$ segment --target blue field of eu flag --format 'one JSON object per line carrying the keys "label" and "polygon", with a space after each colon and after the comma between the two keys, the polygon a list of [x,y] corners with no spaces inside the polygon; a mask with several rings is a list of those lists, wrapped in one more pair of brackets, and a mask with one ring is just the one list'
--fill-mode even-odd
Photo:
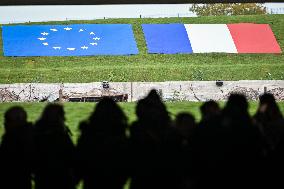
{"label": "blue field of eu flag", "polygon": [[2,33],[4,56],[73,56],[108,55],[127,55],[138,54],[138,51],[131,24],[77,24],[73,25],[35,25],[29,26],[25,25],[9,26],[2,26]]}

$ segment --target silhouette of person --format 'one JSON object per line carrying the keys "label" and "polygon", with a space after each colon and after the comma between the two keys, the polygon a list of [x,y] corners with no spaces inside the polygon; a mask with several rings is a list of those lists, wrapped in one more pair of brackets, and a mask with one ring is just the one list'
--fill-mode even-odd
{"label": "silhouette of person", "polygon": [[195,130],[192,141],[192,178],[194,182],[194,188],[200,189],[211,188],[218,187],[216,188],[221,188],[221,185],[219,184],[221,177],[218,173],[222,164],[225,158],[224,155],[224,143],[226,143],[224,133],[222,126],[222,121],[221,111],[217,103],[213,101],[208,101],[203,104],[200,108],[201,116],[201,120]]}
{"label": "silhouette of person", "polygon": [[177,188],[179,183],[179,166],[177,166],[176,154],[179,152],[179,142],[176,133],[172,127],[171,120],[166,108],[156,91],[152,90],[144,99],[139,100],[136,108],[136,112],[138,119],[131,127],[131,150],[132,154],[131,159],[131,189],[160,188]]}
{"label": "silhouette of person", "polygon": [[259,106],[257,112],[254,116],[254,118],[261,132],[265,138],[267,146],[266,151],[267,152],[264,172],[262,180],[266,181],[265,182],[265,187],[270,188],[283,188],[284,186],[280,172],[284,169],[284,165],[283,161],[284,155],[284,121],[283,116],[277,104],[273,95],[269,93],[266,93],[260,96]]}
{"label": "silhouette of person", "polygon": [[198,188],[206,188],[210,187],[223,188],[232,188],[255,187],[259,187],[259,175],[260,171],[258,166],[262,163],[263,149],[261,136],[257,129],[254,125],[248,113],[248,103],[244,95],[238,94],[231,94],[222,112],[221,116],[216,116],[200,126],[195,139],[194,160],[195,162],[198,181]]}
{"label": "silhouette of person", "polygon": [[4,126],[5,132],[2,138],[0,149],[1,172],[0,173],[0,184],[1,188],[22,189],[31,189],[32,160],[33,156],[32,128],[32,124],[27,121],[27,115],[24,109],[20,107],[16,106],[7,110],[5,114]]}
{"label": "silhouette of person", "polygon": [[257,112],[254,116],[254,118],[261,132],[265,137],[270,150],[274,150],[280,141],[284,134],[284,122],[283,117],[273,95],[268,93],[264,94],[260,96],[259,106]]}
{"label": "silhouette of person", "polygon": [[129,147],[129,142],[126,135],[127,119],[120,107],[110,98],[103,98],[96,106],[95,110],[87,121],[81,123],[80,125],[81,135],[78,140],[77,151],[78,177],[83,180],[83,189],[89,189],[103,188],[110,189],[122,189],[129,175],[128,171]]}
{"label": "silhouette of person", "polygon": [[192,145],[195,133],[197,126],[195,122],[195,118],[191,114],[187,113],[180,113],[176,116],[175,123],[175,127],[177,131],[179,137],[180,143],[180,153],[176,154],[177,158],[178,165],[180,168],[180,173],[182,177],[180,183],[180,188],[185,189],[190,189],[194,188],[195,180],[194,182],[193,162]]}
{"label": "silhouette of person", "polygon": [[35,189],[49,189],[51,188],[56,189],[71,189],[75,188],[74,172],[74,168],[75,148],[72,142],[70,135],[70,131],[65,124],[65,114],[62,106],[58,104],[48,104],[45,108],[42,114],[40,119],[36,122],[35,127],[35,135],[34,135],[36,159],[35,162]]}
{"label": "silhouette of person", "polygon": [[227,174],[223,174],[226,179],[227,177],[224,187],[234,185],[231,183],[238,182],[232,187],[252,187],[256,188],[261,185],[259,180],[260,176],[261,168],[263,168],[258,165],[262,165],[264,144],[263,146],[263,139],[259,131],[255,125],[254,125],[253,121],[248,112],[248,103],[245,96],[241,94],[231,94],[229,98],[223,111],[223,116],[221,125],[224,132],[225,139],[223,146],[224,147],[223,151],[225,159],[222,163],[221,168]]}
{"label": "silhouette of person", "polygon": [[201,120],[204,121],[209,120],[209,119],[214,117],[215,116],[219,115],[221,112],[220,108],[217,102],[213,101],[214,100],[210,100],[206,102],[200,107],[201,114],[202,116]]}
{"label": "silhouette of person", "polygon": [[176,117],[175,123],[175,127],[180,135],[184,141],[183,142],[184,145],[191,143],[192,138],[194,134],[194,130],[196,129],[195,119],[192,114],[186,113],[179,113]]}

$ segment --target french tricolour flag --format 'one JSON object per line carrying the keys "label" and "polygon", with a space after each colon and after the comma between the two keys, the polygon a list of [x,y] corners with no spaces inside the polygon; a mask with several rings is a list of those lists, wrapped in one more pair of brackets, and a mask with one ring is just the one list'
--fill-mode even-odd
{"label": "french tricolour flag", "polygon": [[275,38],[273,32],[268,24],[258,24],[243,23],[239,24],[143,24],[142,26],[146,41],[149,54],[150,53],[170,54],[185,53],[281,53],[281,49]]}

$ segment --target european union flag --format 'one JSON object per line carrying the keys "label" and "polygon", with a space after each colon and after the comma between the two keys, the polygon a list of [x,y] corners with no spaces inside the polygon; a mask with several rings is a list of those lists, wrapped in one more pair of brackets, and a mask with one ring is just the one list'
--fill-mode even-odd
{"label": "european union flag", "polygon": [[138,54],[138,49],[135,40],[131,24],[77,24],[75,25],[35,25],[29,26],[25,25],[13,26],[2,26],[2,33],[4,56],[76,56],[99,55],[125,55]]}

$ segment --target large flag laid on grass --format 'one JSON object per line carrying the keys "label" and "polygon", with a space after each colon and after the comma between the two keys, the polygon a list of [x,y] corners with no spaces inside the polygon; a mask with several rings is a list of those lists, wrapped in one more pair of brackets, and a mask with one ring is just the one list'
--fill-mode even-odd
{"label": "large flag laid on grass", "polygon": [[13,26],[3,26],[2,29],[4,56],[76,56],[99,55],[125,55],[138,54],[138,50],[132,29],[131,24],[77,24],[75,25],[35,25],[29,26],[25,25]]}
{"label": "large flag laid on grass", "polygon": [[146,41],[149,54],[150,53],[170,54],[185,53],[251,53],[281,53],[281,50],[269,25],[267,24],[253,24],[244,23],[240,24],[143,24],[142,26]]}

